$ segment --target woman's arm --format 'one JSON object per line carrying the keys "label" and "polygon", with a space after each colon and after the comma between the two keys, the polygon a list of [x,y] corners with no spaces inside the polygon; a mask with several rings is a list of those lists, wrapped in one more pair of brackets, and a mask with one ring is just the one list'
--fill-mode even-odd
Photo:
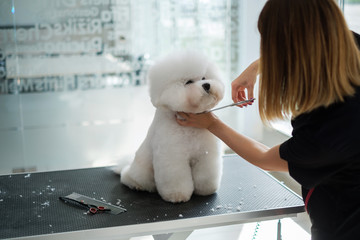
{"label": "woman's arm", "polygon": [[258,59],[252,63],[234,80],[233,80],[231,85],[232,91],[232,100],[235,102],[246,100],[246,94],[245,89],[247,92],[247,99],[255,98],[254,97],[254,87],[258,73],[259,63],[259,59]]}
{"label": "woman's arm", "polygon": [[212,113],[201,114],[197,114],[177,113],[184,119],[177,119],[177,121],[180,125],[190,127],[204,128],[208,130],[220,139],[232,149],[236,153],[252,164],[269,171],[288,171],[288,162],[280,158],[279,149],[279,145],[272,148],[269,148],[261,143],[260,143],[237,132],[225,124]]}

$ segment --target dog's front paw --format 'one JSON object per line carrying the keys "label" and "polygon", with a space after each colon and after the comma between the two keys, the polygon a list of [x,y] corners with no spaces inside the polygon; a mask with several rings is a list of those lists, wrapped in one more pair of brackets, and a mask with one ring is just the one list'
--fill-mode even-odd
{"label": "dog's front paw", "polygon": [[205,196],[213,194],[217,191],[218,187],[217,185],[210,185],[208,186],[203,186],[200,188],[195,188],[194,193],[198,195]]}
{"label": "dog's front paw", "polygon": [[192,193],[188,194],[190,193],[174,192],[172,193],[164,194],[160,194],[162,198],[166,201],[174,203],[177,203],[186,202],[190,200]]}

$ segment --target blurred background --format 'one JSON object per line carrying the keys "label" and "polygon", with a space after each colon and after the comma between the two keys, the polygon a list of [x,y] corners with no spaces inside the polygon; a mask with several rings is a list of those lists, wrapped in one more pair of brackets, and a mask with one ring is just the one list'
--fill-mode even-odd
{"label": "blurred background", "polygon": [[[226,95],[220,105],[230,103],[230,83],[253,61],[259,57],[259,35],[257,29],[257,18],[266,0],[96,0],[1,0],[0,5],[0,174],[20,172],[47,171],[113,165],[120,159],[133,154],[144,138],[155,112],[148,95],[146,76],[149,66],[159,57],[178,49],[196,49],[202,51],[220,67],[226,87]],[[245,109],[231,108],[218,112],[218,116],[238,131],[269,145],[278,144],[289,137],[292,129],[287,122],[274,123],[274,128],[264,127],[260,121],[256,104]],[[351,29],[360,33],[360,1],[339,1]],[[224,146],[224,153],[232,152]]]}

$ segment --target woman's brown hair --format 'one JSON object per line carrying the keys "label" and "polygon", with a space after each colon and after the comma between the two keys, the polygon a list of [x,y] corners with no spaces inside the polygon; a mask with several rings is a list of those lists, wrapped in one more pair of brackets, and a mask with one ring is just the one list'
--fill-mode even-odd
{"label": "woman's brown hair", "polygon": [[268,0],[259,16],[258,27],[261,36],[260,53],[260,61],[259,108],[261,118],[265,122],[291,116],[295,117],[299,115],[313,110],[321,106],[328,106],[334,102],[343,101],[345,96],[354,95],[355,87],[360,85],[360,52],[357,47],[352,33],[348,28],[341,11],[334,0]]}

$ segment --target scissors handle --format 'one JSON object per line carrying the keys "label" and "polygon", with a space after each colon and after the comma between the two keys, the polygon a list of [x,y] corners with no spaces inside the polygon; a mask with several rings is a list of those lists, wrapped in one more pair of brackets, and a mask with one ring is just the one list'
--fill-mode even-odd
{"label": "scissors handle", "polygon": [[69,203],[73,205],[81,208],[86,209],[92,214],[97,214],[95,213],[100,212],[111,211],[111,209],[107,208],[106,208],[103,206],[98,206],[90,204],[85,203],[83,200],[79,201],[70,198],[64,197],[60,197],[58,198],[66,203]]}
{"label": "scissors handle", "polygon": [[92,214],[96,214],[98,210],[97,209],[93,207],[89,207],[88,211]]}
{"label": "scissors handle", "polygon": [[89,211],[92,213],[100,212],[111,211],[110,209],[103,207],[105,206],[100,206],[90,205],[89,203],[88,207],[89,205]]}

